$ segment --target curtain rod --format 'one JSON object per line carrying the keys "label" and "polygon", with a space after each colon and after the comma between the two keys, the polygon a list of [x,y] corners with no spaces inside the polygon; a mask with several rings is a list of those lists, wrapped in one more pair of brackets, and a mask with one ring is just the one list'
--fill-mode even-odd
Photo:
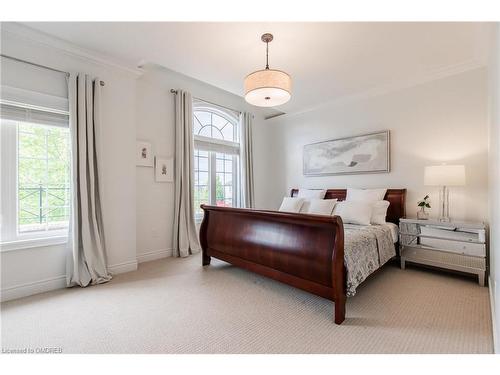
{"label": "curtain rod", "polygon": [[[31,65],[49,70],[56,72],[66,74],[68,77],[70,73],[65,71],[60,70],[47,66],[35,63],[25,60],[7,55],[3,54],[0,54],[0,56],[6,58],[23,63]],[[105,85],[105,81],[100,81],[100,85],[103,86]]]}
{"label": "curtain rod", "polygon": [[[199,100],[207,103],[216,106],[238,113],[241,113],[241,111],[231,108],[215,103],[209,101],[201,98],[193,97],[193,99]],[[173,94],[177,94],[177,90],[173,89],[172,89],[169,91]]]}

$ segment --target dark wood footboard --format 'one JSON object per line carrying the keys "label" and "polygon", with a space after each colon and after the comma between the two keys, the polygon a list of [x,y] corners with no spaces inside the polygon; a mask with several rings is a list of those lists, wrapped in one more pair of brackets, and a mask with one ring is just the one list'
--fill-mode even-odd
{"label": "dark wood footboard", "polygon": [[334,319],[336,324],[342,323],[345,318],[346,286],[345,282],[346,272],[344,264],[344,233],[342,219],[337,216],[322,216],[210,206],[202,205],[204,216],[200,231],[200,240],[203,251],[203,265],[209,265],[212,256],[238,266],[326,298],[335,301]]}

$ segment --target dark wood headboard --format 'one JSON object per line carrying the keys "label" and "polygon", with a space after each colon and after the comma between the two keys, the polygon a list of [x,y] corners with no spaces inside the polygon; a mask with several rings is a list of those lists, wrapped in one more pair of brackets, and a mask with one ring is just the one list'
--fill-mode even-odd
{"label": "dark wood headboard", "polygon": [[[390,205],[388,209],[387,214],[386,221],[399,225],[399,218],[405,218],[405,211],[406,189],[387,189],[384,199],[390,202]],[[347,189],[328,189],[325,196],[325,199],[337,199],[341,201],[345,200],[347,191]],[[291,194],[292,197],[296,197],[298,193],[299,189],[292,189]]]}

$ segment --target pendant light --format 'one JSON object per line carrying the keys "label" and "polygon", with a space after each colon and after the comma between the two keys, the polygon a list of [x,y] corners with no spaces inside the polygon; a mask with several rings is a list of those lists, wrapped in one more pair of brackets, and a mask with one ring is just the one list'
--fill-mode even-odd
{"label": "pendant light", "polygon": [[280,105],[289,101],[291,97],[291,89],[292,81],[290,76],[285,72],[269,68],[268,53],[268,47],[273,38],[272,34],[267,33],[262,35],[261,39],[266,45],[266,65],[265,69],[256,71],[246,76],[244,82],[245,96],[245,100],[252,105],[263,107],[271,107]]}

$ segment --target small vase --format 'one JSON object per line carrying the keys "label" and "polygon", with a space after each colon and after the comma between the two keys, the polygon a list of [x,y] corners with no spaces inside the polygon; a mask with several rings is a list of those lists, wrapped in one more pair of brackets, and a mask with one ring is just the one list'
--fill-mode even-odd
{"label": "small vase", "polygon": [[425,211],[425,207],[422,206],[418,212],[417,210],[417,219],[422,220],[427,220],[429,216],[429,214]]}

